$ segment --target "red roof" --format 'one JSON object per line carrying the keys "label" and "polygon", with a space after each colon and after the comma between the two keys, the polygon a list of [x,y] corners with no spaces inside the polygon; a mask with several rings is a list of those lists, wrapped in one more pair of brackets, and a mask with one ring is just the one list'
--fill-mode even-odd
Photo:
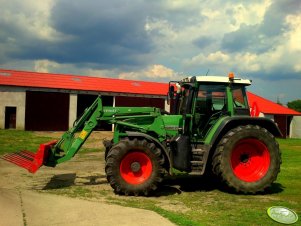
{"label": "red roof", "polygon": [[301,115],[301,113],[288,108],[280,105],[264,98],[254,94],[250,92],[247,93],[248,97],[249,104],[251,107],[256,103],[259,109],[258,110],[263,113],[266,114],[271,114],[276,115],[274,114],[289,115]]}
{"label": "red roof", "polygon": [[[32,72],[21,71],[0,69],[0,85],[10,86],[29,87],[42,88],[59,89],[76,90],[87,91],[102,92],[125,93],[147,95],[154,95],[165,96],[168,89],[168,84],[166,83],[149,82],[133,80],[128,80],[107,78],[103,78],[88,76],[69,75]],[[249,92],[248,94],[249,105],[252,106],[254,102],[258,105],[259,111],[268,114],[300,115],[301,113],[285,107]]]}
{"label": "red roof", "polygon": [[74,90],[103,92],[124,93],[136,94],[153,95],[166,95],[168,88],[168,84],[164,83],[150,82],[130,80],[117,79],[107,78],[103,78],[88,76],[69,75],[32,72],[21,71],[0,69],[0,85],[14,86],[25,87],[46,88]]}

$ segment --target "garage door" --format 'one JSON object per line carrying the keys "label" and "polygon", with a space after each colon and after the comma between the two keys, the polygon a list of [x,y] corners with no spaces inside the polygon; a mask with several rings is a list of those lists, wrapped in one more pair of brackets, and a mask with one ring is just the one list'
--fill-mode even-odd
{"label": "garage door", "polygon": [[26,99],[25,122],[25,130],[44,131],[64,131],[68,129],[69,109],[69,94],[63,93],[43,92],[31,91],[27,91],[26,94]]}
{"label": "garage door", "polygon": [[115,105],[118,106],[138,107],[155,107],[159,108],[164,109],[165,104],[163,98],[155,98],[137,97],[119,96],[118,95],[115,99]]}

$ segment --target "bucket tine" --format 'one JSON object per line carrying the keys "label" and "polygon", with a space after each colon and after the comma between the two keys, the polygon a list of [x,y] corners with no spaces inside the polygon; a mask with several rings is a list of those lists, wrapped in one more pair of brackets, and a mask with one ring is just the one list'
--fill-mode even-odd
{"label": "bucket tine", "polygon": [[28,168],[32,163],[32,160],[34,159],[23,158],[26,156],[21,155],[21,152],[17,152],[15,153],[7,154],[2,157],[2,159],[6,160],[10,162],[20,166],[24,168]]}
{"label": "bucket tine", "polygon": [[19,166],[28,170],[29,172],[34,173],[45,163],[47,163],[49,155],[50,148],[58,142],[55,140],[44,144],[40,144],[40,146],[37,152],[35,153],[26,150],[18,151],[20,152],[9,153],[2,156],[0,158],[15,164]]}

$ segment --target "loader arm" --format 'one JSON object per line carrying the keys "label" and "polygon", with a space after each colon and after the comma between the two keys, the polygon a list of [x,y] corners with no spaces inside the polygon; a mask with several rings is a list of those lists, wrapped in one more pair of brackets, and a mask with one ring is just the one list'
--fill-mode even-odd
{"label": "loader arm", "polygon": [[36,153],[33,153],[25,150],[7,154],[0,157],[5,160],[6,160],[26,169],[31,173],[35,173],[42,165],[54,167],[59,164],[69,160],[77,153],[100,121],[105,121],[110,124],[115,124],[134,129],[135,131],[158,130],[157,124],[153,125],[136,125],[138,124],[133,122],[140,119],[155,118],[162,113],[158,109],[151,107],[113,107],[103,106],[101,97],[99,96],[84,112],[81,117],[74,122],[73,127],[66,131],[58,141],[55,140],[41,145]]}
{"label": "loader arm", "polygon": [[[75,121],[73,127],[63,134],[59,141],[54,140],[44,144],[40,144],[40,146],[36,153],[25,150],[10,153],[0,157],[1,158],[17,165],[28,170],[29,172],[34,173],[43,165],[55,167],[59,163],[64,162],[70,159],[74,156],[91,133],[97,124],[97,118],[101,115],[102,111],[102,101],[100,97],[98,97],[91,106],[86,109],[83,114],[79,119]],[[77,132],[82,128],[83,128],[82,132],[77,136]]]}
{"label": "loader arm", "polygon": [[[55,166],[55,165],[69,160],[75,155],[97,125],[98,124],[98,120],[103,112],[102,99],[98,96],[94,102],[93,102],[91,106],[86,109],[80,118],[75,121],[73,127],[63,134],[61,138],[52,149],[48,160],[44,165],[51,166]],[[78,136],[77,133],[82,129],[81,133]]]}
{"label": "loader arm", "polygon": [[[123,125],[134,128],[137,130],[142,130],[146,128],[130,123],[125,122],[127,119],[134,118],[156,117],[159,113],[155,108],[151,107],[107,107],[102,105],[102,101],[101,97],[97,97],[96,99],[90,107],[86,109],[82,116],[77,120],[75,122],[73,127],[63,134],[61,138],[51,150],[47,163],[43,165],[50,166],[54,166],[61,163],[69,160],[78,152],[81,147],[100,121],[105,121],[110,124],[116,124]],[[81,130],[79,134],[77,133]]]}

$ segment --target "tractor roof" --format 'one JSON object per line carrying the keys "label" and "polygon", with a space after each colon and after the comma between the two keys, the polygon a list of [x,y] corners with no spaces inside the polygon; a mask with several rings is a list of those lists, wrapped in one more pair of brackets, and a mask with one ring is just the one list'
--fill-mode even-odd
{"label": "tractor roof", "polygon": [[[236,84],[251,85],[251,80],[247,79],[233,78],[235,79],[229,79],[229,77],[223,76],[197,76],[195,77],[197,82],[208,83],[229,83],[230,81]],[[189,82],[192,77],[188,77],[184,79],[183,78],[182,82]]]}

